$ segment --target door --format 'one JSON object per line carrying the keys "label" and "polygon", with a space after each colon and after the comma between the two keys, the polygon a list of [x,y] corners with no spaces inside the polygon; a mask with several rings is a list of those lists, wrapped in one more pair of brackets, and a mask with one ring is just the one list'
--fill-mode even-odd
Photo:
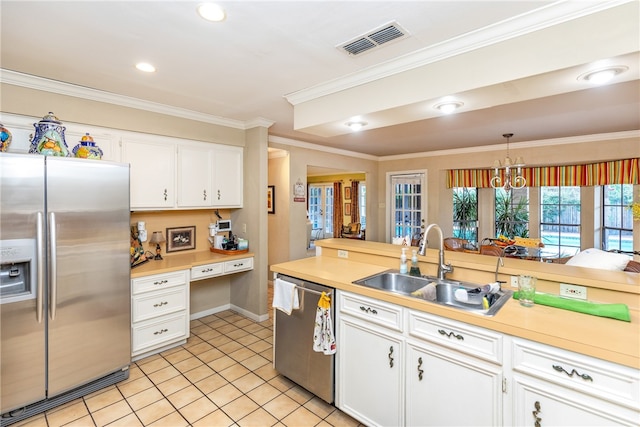
{"label": "door", "polygon": [[312,224],[312,237],[314,240],[332,237],[335,237],[333,227],[333,184],[311,184],[309,188],[309,218]]}
{"label": "door", "polygon": [[47,162],[47,207],[48,211],[50,266],[48,333],[48,394],[52,396],[108,374],[129,365],[131,352],[129,237],[129,166],[120,164],[86,159],[57,159],[48,157]]}
{"label": "door", "polygon": [[212,177],[212,152],[209,148],[189,147],[186,146],[178,148],[178,207],[206,207],[212,205],[213,197],[211,189]]}
{"label": "door", "polygon": [[164,144],[149,142],[123,141],[122,152],[122,161],[131,165],[131,208],[173,208],[175,203],[175,170],[176,146],[170,143]]}
{"label": "door", "polygon": [[[0,413],[4,413],[45,398],[45,319],[43,311],[44,286],[42,273],[45,267],[43,258],[38,258],[38,248],[42,253],[43,245],[37,245],[44,238],[44,156],[0,154],[0,260],[1,268],[0,290]],[[21,281],[20,274],[29,276],[24,284],[13,288],[8,282],[17,285]],[[16,269],[22,262],[29,264],[19,275]]]}
{"label": "door", "polygon": [[216,147],[213,153],[214,160],[213,183],[213,206],[220,207],[242,207],[243,203],[243,152],[241,147],[230,147],[226,148]]}

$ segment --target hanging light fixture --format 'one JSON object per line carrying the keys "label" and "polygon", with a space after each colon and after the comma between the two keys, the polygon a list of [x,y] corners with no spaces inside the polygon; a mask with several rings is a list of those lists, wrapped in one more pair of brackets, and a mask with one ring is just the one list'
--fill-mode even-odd
{"label": "hanging light fixture", "polygon": [[[509,139],[513,137],[513,133],[506,133],[502,135],[507,139],[507,154],[502,164],[499,160],[495,160],[493,167],[494,173],[490,183],[491,187],[496,188],[501,188],[508,191],[514,188],[518,189],[523,188],[526,184],[526,180],[522,175],[522,170],[524,163],[522,157],[517,157],[514,162],[509,156]],[[504,181],[500,175],[500,170],[504,169]],[[513,173],[515,168],[515,175]]]}

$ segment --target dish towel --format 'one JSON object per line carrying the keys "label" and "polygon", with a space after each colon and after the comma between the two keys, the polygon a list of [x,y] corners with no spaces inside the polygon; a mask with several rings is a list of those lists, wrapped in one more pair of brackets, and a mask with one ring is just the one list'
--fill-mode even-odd
{"label": "dish towel", "polygon": [[[631,320],[630,313],[627,305],[623,304],[610,304],[596,303],[585,301],[574,300],[544,293],[536,293],[534,297],[535,304],[539,304],[592,315],[630,322]],[[519,292],[514,292],[513,299],[519,299]]]}
{"label": "dish towel", "polygon": [[275,308],[280,310],[289,315],[291,314],[292,310],[299,309],[299,303],[298,292],[295,284],[278,278],[274,284],[274,293],[272,305]]}
{"label": "dish towel", "polygon": [[313,350],[317,352],[322,352],[326,355],[333,355],[336,351],[336,346],[331,317],[331,297],[324,292],[323,291],[319,300],[316,315],[313,340]]}

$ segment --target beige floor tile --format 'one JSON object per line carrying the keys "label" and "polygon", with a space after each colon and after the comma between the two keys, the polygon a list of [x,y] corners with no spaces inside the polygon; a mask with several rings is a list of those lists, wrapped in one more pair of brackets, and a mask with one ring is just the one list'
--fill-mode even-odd
{"label": "beige floor tile", "polygon": [[213,339],[224,335],[222,334],[216,330],[212,330],[207,332],[199,334],[199,336],[203,341],[208,342]]}
{"label": "beige floor tile", "polygon": [[168,380],[175,377],[180,375],[180,372],[173,366],[166,367],[147,376],[154,384],[159,384]]}
{"label": "beige floor tile", "polygon": [[242,347],[237,350],[230,353],[228,353],[228,356],[239,362],[240,362],[249,358],[255,355],[256,355],[256,353],[249,349],[245,347]]}
{"label": "beige floor tile", "polygon": [[227,427],[236,425],[234,421],[230,418],[221,410],[217,410],[212,413],[208,415],[193,423],[193,427]]}
{"label": "beige floor tile", "polygon": [[226,354],[232,353],[244,347],[240,344],[232,340],[227,343],[215,347],[217,348],[221,351]]}
{"label": "beige floor tile", "polygon": [[299,408],[300,406],[298,403],[289,397],[283,394],[281,394],[264,405],[262,407],[275,417],[280,420],[284,419],[287,416]]}
{"label": "beige floor tile", "polygon": [[204,342],[198,344],[191,347],[190,347],[188,351],[194,355],[198,355],[201,353],[211,350],[214,347],[206,341],[202,341]]}
{"label": "beige floor tile", "polygon": [[[64,427],[95,427],[96,424],[95,424],[91,415],[86,415],[86,416],[71,422],[64,425]],[[135,416],[133,413],[129,415]]]}
{"label": "beige floor tile", "polygon": [[273,362],[273,349],[271,348],[268,349],[258,353],[260,355],[271,362]]}
{"label": "beige floor tile", "polygon": [[256,342],[262,339],[250,333],[246,333],[245,335],[240,337],[236,339],[237,342],[245,346],[247,346]]}
{"label": "beige floor tile", "polygon": [[232,382],[241,377],[249,373],[249,370],[240,364],[237,363],[219,372],[219,374],[227,380],[227,381]]}
{"label": "beige floor tile", "polygon": [[211,314],[200,318],[198,320],[203,323],[206,324],[207,324],[219,319],[215,314]]}
{"label": "beige floor tile", "polygon": [[94,420],[95,424],[99,427],[105,426],[134,412],[124,399],[109,406],[103,408],[91,414]]}
{"label": "beige floor tile", "polygon": [[243,328],[249,325],[255,324],[256,323],[252,320],[243,316],[239,315],[238,317],[239,317],[237,321],[234,322],[234,325],[240,328]]}
{"label": "beige floor tile", "polygon": [[175,411],[152,423],[148,426],[159,427],[186,427],[190,425],[179,412]]}
{"label": "beige floor tile", "polygon": [[166,397],[173,405],[175,407],[179,409],[189,404],[190,404],[204,396],[204,394],[197,388],[193,385],[191,385],[170,395]]}
{"label": "beige floor tile", "polygon": [[278,375],[267,382],[282,392],[285,392],[295,385],[294,384],[294,383],[286,378],[280,375]]}
{"label": "beige floor tile", "polygon": [[219,358],[224,356],[224,353],[215,348],[213,348],[197,355],[198,359],[205,363],[208,363]]}
{"label": "beige floor tile", "polygon": [[184,350],[182,346],[176,346],[171,348],[170,348],[161,352],[160,355],[165,358],[166,358],[166,356],[170,355],[176,352]]}
{"label": "beige floor tile", "polygon": [[139,368],[141,366],[144,364],[149,363],[155,361],[159,359],[163,359],[163,357],[159,354],[154,354],[150,356],[148,356],[135,362]]}
{"label": "beige floor tile", "polygon": [[239,328],[240,329],[235,330],[225,333],[228,337],[232,339],[237,341],[240,338],[250,334],[248,332],[244,330]]}
{"label": "beige floor tile", "polygon": [[221,407],[227,404],[237,398],[243,394],[238,389],[231,384],[228,384],[208,394],[207,397],[218,406]]}
{"label": "beige floor tile", "polygon": [[39,414],[16,423],[12,424],[12,427],[46,427],[48,426],[46,418],[44,414]]}
{"label": "beige floor tile", "polygon": [[260,325],[257,323],[254,322],[242,328],[246,331],[255,334],[258,333],[265,329],[265,328]]}
{"label": "beige floor tile", "polygon": [[236,380],[232,382],[234,386],[245,394],[259,386],[266,383],[263,379],[249,371],[246,375],[244,375]]}
{"label": "beige floor tile", "polygon": [[254,354],[254,355],[242,361],[241,364],[251,371],[253,371],[265,365],[269,364],[269,361],[263,357],[257,354]]}
{"label": "beige floor tile", "polygon": [[158,401],[164,398],[163,394],[162,394],[157,387],[153,387],[138,393],[127,398],[127,401],[133,410],[136,411],[142,408]]}
{"label": "beige floor tile", "polygon": [[146,426],[154,422],[175,411],[175,409],[167,399],[162,399],[135,412],[137,415],[145,426]]}
{"label": "beige floor tile", "polygon": [[232,341],[228,336],[221,334],[216,337],[207,340],[207,342],[216,348],[220,348],[219,347]]}
{"label": "beige floor tile", "polygon": [[272,329],[266,328],[261,327],[260,329],[252,333],[262,339],[267,340],[271,340],[273,335],[273,333]]}
{"label": "beige floor tile", "polygon": [[128,381],[132,381],[145,375],[143,371],[136,364],[132,364],[131,366],[130,364],[129,374],[129,378],[119,383],[127,382]]}
{"label": "beige floor tile", "polygon": [[227,368],[236,364],[237,362],[231,358],[225,355],[225,356],[219,358],[214,360],[214,361],[207,363],[207,365],[216,371],[219,372]]}
{"label": "beige floor tile", "polygon": [[346,414],[339,410],[336,410],[324,419],[333,426],[356,427],[361,425],[360,423]]}
{"label": "beige floor tile", "polygon": [[148,377],[144,376],[135,380],[131,382],[123,383],[119,383],[116,385],[117,387],[125,398],[133,395],[154,386]]}
{"label": "beige floor tile", "polygon": [[195,383],[212,375],[216,373],[213,369],[208,366],[204,364],[182,374],[190,381],[193,383]]}
{"label": "beige floor tile", "polygon": [[143,425],[136,415],[132,413],[118,419],[107,425],[109,427],[143,427]]}
{"label": "beige floor tile", "polygon": [[315,396],[305,389],[295,384],[293,387],[285,392],[285,394],[297,402],[302,405]]}
{"label": "beige floor tile", "polygon": [[210,331],[212,328],[208,325],[203,324],[198,326],[197,326],[190,329],[192,334],[197,335]]}
{"label": "beige floor tile", "polygon": [[140,365],[139,364],[139,368],[147,375],[167,367],[171,365],[165,358],[160,357]]}
{"label": "beige floor tile", "polygon": [[60,410],[50,411],[46,413],[46,417],[49,427],[58,427],[83,417],[90,414],[82,399],[75,399],[73,403],[62,408]]}
{"label": "beige floor tile", "polygon": [[179,350],[167,355],[164,355],[164,358],[171,364],[175,364],[181,361],[193,356],[193,354],[189,351],[185,350],[185,349],[180,347],[180,349]]}
{"label": "beige floor tile", "polygon": [[218,374],[214,374],[206,378],[195,383],[196,387],[205,394],[208,394],[228,384],[228,381]]}
{"label": "beige floor tile", "polygon": [[226,414],[234,420],[239,420],[259,408],[257,404],[246,396],[243,395],[238,398],[225,405],[221,408]]}
{"label": "beige floor tile", "polygon": [[231,332],[239,330],[240,329],[233,324],[231,323],[226,324],[228,325],[224,325],[216,328],[218,331],[226,335],[230,333]]}
{"label": "beige floor tile", "polygon": [[327,403],[323,400],[315,396],[310,399],[310,400],[306,402],[303,406],[316,415],[323,419],[336,410],[334,406]]}
{"label": "beige floor tile", "polygon": [[276,397],[282,393],[270,384],[265,383],[248,392],[247,395],[248,396],[257,403],[262,406]]}
{"label": "beige floor tile", "polygon": [[100,394],[89,397],[85,397],[84,400],[89,412],[94,412],[102,408],[110,405],[124,399],[122,394],[117,387],[110,388],[110,390]]}
{"label": "beige floor tile", "polygon": [[199,399],[178,410],[182,415],[188,422],[192,424],[198,420],[213,412],[219,408],[210,400],[206,396]]}
{"label": "beige floor tile", "polygon": [[307,409],[303,407],[300,407],[292,413],[280,421],[287,426],[294,427],[314,426],[322,420],[320,418],[312,413]]}
{"label": "beige floor tile", "polygon": [[173,393],[190,385],[190,383],[184,376],[180,375],[158,384],[157,387],[165,396],[169,395]]}
{"label": "beige floor tile", "polygon": [[[100,395],[100,394],[108,392],[116,388],[116,385],[114,384],[86,395],[82,397],[85,401],[96,396]],[[119,384],[123,384],[127,382],[129,380],[125,380],[118,383]],[[58,408],[53,408],[52,411],[56,410]],[[140,375],[144,376],[144,373]]]}
{"label": "beige floor tile", "polygon": [[266,350],[271,350],[273,347],[271,343],[263,339],[249,345],[247,347],[256,353],[260,353]]}
{"label": "beige floor tile", "polygon": [[229,322],[221,318],[219,318],[215,320],[214,321],[207,324],[209,326],[213,329],[219,330],[219,328],[229,325]]}
{"label": "beige floor tile", "polygon": [[182,346],[187,349],[188,349],[193,346],[197,345],[203,342],[203,340],[198,336],[194,334],[188,338],[186,343]]}
{"label": "beige floor tile", "polygon": [[174,367],[183,373],[193,369],[204,364],[201,360],[194,356],[193,356],[174,364]]}
{"label": "beige floor tile", "polygon": [[238,421],[237,424],[241,427],[256,427],[271,426],[279,422],[274,417],[262,408],[258,408],[258,409],[254,411]]}

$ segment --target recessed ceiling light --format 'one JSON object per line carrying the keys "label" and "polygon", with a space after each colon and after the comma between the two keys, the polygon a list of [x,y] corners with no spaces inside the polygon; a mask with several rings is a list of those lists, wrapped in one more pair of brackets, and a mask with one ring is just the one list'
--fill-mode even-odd
{"label": "recessed ceiling light", "polygon": [[577,80],[583,80],[595,84],[603,84],[608,82],[618,75],[628,70],[628,67],[624,66],[612,66],[610,67],[602,68],[590,71],[579,76]]}
{"label": "recessed ceiling light", "polygon": [[464,103],[459,101],[445,101],[434,105],[434,109],[435,108],[441,111],[442,113],[447,114],[453,113],[456,110],[464,105]]}
{"label": "recessed ceiling light", "polygon": [[203,19],[214,22],[219,22],[225,20],[226,16],[224,9],[220,6],[214,3],[203,3],[197,6],[197,12]]}
{"label": "recessed ceiling light", "polygon": [[151,73],[156,71],[156,68],[152,65],[148,63],[141,62],[141,63],[136,64],[136,68],[141,71]]}
{"label": "recessed ceiling light", "polygon": [[368,124],[367,122],[361,121],[350,121],[345,124],[353,131],[358,131]]}

